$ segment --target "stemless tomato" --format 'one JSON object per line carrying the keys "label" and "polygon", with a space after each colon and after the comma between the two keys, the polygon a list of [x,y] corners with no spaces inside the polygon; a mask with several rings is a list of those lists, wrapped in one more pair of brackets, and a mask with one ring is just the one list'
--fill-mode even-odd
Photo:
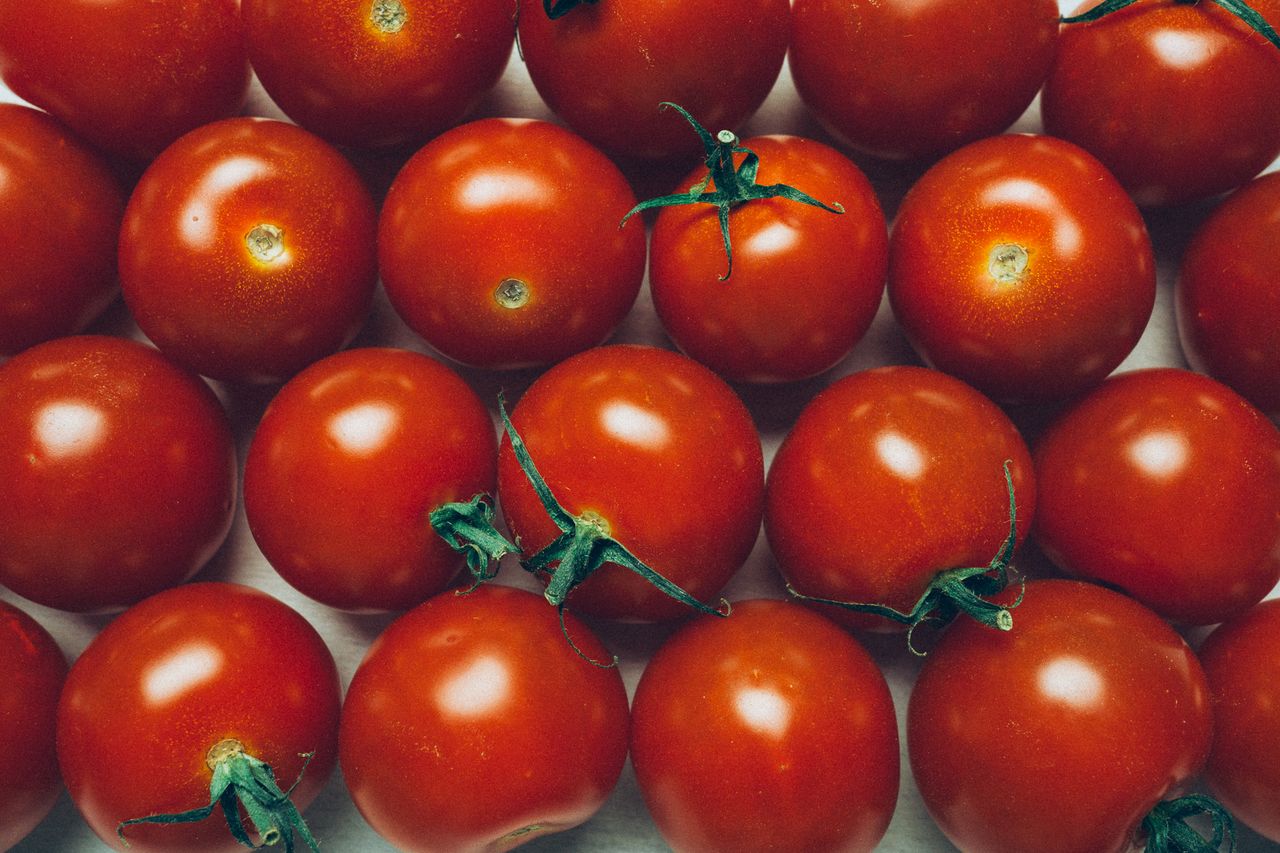
{"label": "stemless tomato", "polygon": [[173,360],[212,378],[243,382],[277,382],[350,341],[367,315],[376,282],[376,209],[357,172],[338,152],[313,135],[288,123],[239,117],[201,127],[169,147],[145,172],[128,202],[121,235],[119,262],[124,298],[142,330]]}
{"label": "stemless tomato", "polygon": [[217,399],[201,380],[177,368],[153,350],[128,340],[88,336],[56,340],[32,347],[0,367],[0,483],[4,483],[4,500],[0,500],[0,583],[40,604],[76,612],[119,608],[191,577],[215,552],[230,530],[236,495],[237,467],[230,425]]}
{"label": "stemless tomato", "polygon": [[[883,215],[869,181],[853,163],[830,147],[800,137],[770,136],[748,139],[740,144],[760,156],[759,184],[789,184],[827,204],[843,206],[843,215],[782,198],[752,200],[729,212],[734,262],[732,275],[724,282],[726,262],[716,207],[703,204],[667,207],[657,217],[652,236],[650,286],[657,313],[671,338],[686,353],[729,379],[765,382],[790,381],[810,377],[836,364],[866,332],[881,301],[887,260],[887,237]],[[704,167],[689,176],[678,191],[686,192],[707,174]]]}
{"label": "stemless tomato", "polygon": [[832,133],[864,152],[893,159],[934,157],[972,141],[1001,132],[1014,122],[1031,102],[1048,73],[1057,39],[1059,9],[1056,0],[919,0],[912,2],[852,3],[829,0],[795,0],[789,62],[801,98]]}
{"label": "stemless tomato", "polygon": [[314,628],[295,611],[263,592],[235,584],[195,583],[168,590],[139,603],[110,623],[73,665],[57,709],[57,749],[60,766],[73,801],[98,837],[114,849],[144,853],[174,850],[207,851],[239,849],[218,811],[203,822],[172,825],[136,824],[125,829],[126,842],[117,837],[117,824],[133,818],[186,811],[209,803],[213,747],[237,740],[245,752],[272,766],[283,789],[303,773],[291,797],[300,810],[321,790],[336,761],[340,687],[333,657]]}
{"label": "stemless tomato", "polygon": [[1011,632],[995,632],[967,620],[953,625],[928,657],[911,694],[906,722],[911,771],[929,812],[949,839],[962,850],[985,853],[1022,851],[1116,853],[1134,848],[1141,820],[1159,802],[1190,781],[1204,764],[1211,743],[1212,715],[1205,675],[1188,645],[1156,615],[1130,599],[1100,587],[1075,581],[1050,580],[1028,583]]}
{"label": "stemless tomato", "polygon": [[431,528],[427,515],[443,503],[466,500],[494,489],[497,442],[489,412],[462,379],[438,362],[416,353],[390,349],[359,349],[335,354],[309,367],[283,387],[263,415],[249,449],[244,478],[245,511],[255,539],[273,566],[294,587],[325,604],[346,609],[406,610],[444,588],[463,562]]}
{"label": "stemless tomato", "polygon": [[444,355],[464,363],[492,369],[550,364],[605,340],[635,301],[644,272],[645,234],[641,222],[617,225],[636,201],[624,177],[605,156],[572,133],[546,122],[518,119],[489,119],[468,123],[437,138],[413,156],[397,176],[383,205],[378,234],[378,259],[387,295],[404,321]]}
{"label": "stemless tomato", "polygon": [[0,259],[0,356],[13,354],[42,341],[79,332],[106,307],[117,291],[116,246],[124,203],[123,192],[104,161],[49,116],[15,104],[0,105]]}
{"label": "stemless tomato", "polygon": [[242,10],[248,54],[260,82],[278,106],[300,125],[338,144],[385,146],[433,136],[459,120],[498,79],[507,63],[515,32],[511,0],[470,0],[464,3],[433,0],[244,0]]}
{"label": "stemless tomato", "polygon": [[[1174,204],[1216,195],[1245,183],[1280,155],[1280,51],[1235,15],[1214,2],[1189,3],[1178,0],[1146,0],[1092,22],[1064,25],[1057,53],[1042,94],[1042,111],[1046,132],[1082,145],[1104,163],[1141,205]],[[1247,0],[1272,26],[1280,26],[1280,0]],[[1082,12],[1099,4],[1102,0],[1088,0],[1077,11]]]}
{"label": "stemless tomato", "polygon": [[871,851],[883,836],[895,808],[899,778],[899,746],[893,703],[885,680],[867,652],[837,626],[797,605],[773,600],[736,602],[728,619],[701,616],[666,642],[647,665],[637,687],[632,710],[631,755],[642,794],[665,840],[676,850],[761,851],[787,849],[810,851]]}
{"label": "stemless tomato", "polygon": [[1140,213],[1119,185],[1093,157],[1070,143],[1043,136],[1011,135],[975,142],[939,161],[911,189],[901,205],[890,242],[889,296],[896,318],[921,357],[934,367],[962,378],[995,399],[1019,402],[1064,398],[1102,381],[1135,346],[1151,314],[1157,289],[1153,249]]}
{"label": "stemless tomato", "polygon": [[1036,445],[1035,462],[1041,497],[1035,537],[1047,555],[1068,573],[1117,586],[1170,620],[1200,625],[1223,621],[1257,603],[1280,579],[1280,431],[1244,399],[1212,379],[1182,369],[1164,368],[1124,373],[1109,380],[1054,422]]}
{"label": "stemless tomato", "polygon": [[[582,824],[600,807],[618,780],[627,752],[628,712],[625,689],[617,668],[603,668],[579,656],[567,642],[556,614],[537,595],[489,583],[466,595],[443,593],[399,618],[373,644],[352,680],[344,706],[340,733],[342,772],[355,804],[372,827],[400,850],[456,853],[508,850],[528,840]],[[595,660],[607,657],[604,648],[584,624],[569,615],[563,626],[584,654]]]}

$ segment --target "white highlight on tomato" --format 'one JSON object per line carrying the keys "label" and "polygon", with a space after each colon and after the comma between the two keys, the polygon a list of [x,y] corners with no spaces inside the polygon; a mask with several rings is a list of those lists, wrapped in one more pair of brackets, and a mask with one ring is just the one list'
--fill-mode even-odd
{"label": "white highlight on tomato", "polygon": [[745,688],[738,691],[735,697],[735,709],[743,723],[752,730],[763,735],[780,738],[784,736],[789,726],[791,713],[789,704],[785,698],[774,690],[765,688]]}
{"label": "white highlight on tomato", "polygon": [[1191,70],[1206,63],[1213,57],[1215,39],[1212,35],[1170,30],[1155,31],[1149,42],[1165,64],[1181,70]]}
{"label": "white highlight on tomato", "polygon": [[460,188],[459,197],[464,206],[479,210],[495,206],[516,203],[525,204],[535,208],[544,208],[550,195],[548,188],[536,178],[513,170],[509,172],[488,171],[473,176]]}
{"label": "white highlight on tomato", "polygon": [[215,678],[224,666],[224,655],[219,649],[210,645],[196,644],[180,648],[149,667],[142,675],[142,691],[150,703],[163,704]]}
{"label": "white highlight on tomato", "polygon": [[34,428],[34,436],[44,453],[50,458],[62,458],[90,453],[102,440],[105,432],[106,418],[100,409],[95,406],[77,401],[60,401],[46,405],[37,416]]}
{"label": "white highlight on tomato", "polygon": [[511,674],[498,657],[482,656],[475,659],[459,672],[451,677],[438,688],[436,697],[440,707],[447,713],[462,717],[479,717],[488,715],[498,710],[507,702],[510,691]]}
{"label": "white highlight on tomato", "polygon": [[896,474],[907,479],[917,479],[924,473],[927,463],[924,453],[916,443],[900,433],[890,430],[885,430],[876,436],[874,443],[875,452],[882,464]]}
{"label": "white highlight on tomato", "polygon": [[795,245],[799,238],[798,230],[784,222],[776,222],[762,229],[751,237],[747,242],[745,247],[754,255],[767,255],[789,251]]}
{"label": "white highlight on tomato", "polygon": [[1086,710],[1099,706],[1104,697],[1104,681],[1098,673],[1088,662],[1073,656],[1065,656],[1053,659],[1038,671],[1037,681],[1039,689],[1043,695],[1079,709]]}
{"label": "white highlight on tomato", "polygon": [[1128,455],[1131,461],[1148,475],[1165,479],[1175,476],[1185,467],[1188,455],[1188,447],[1184,438],[1179,433],[1164,431],[1151,431],[1133,441],[1128,448]]}
{"label": "white highlight on tomato", "polygon": [[399,416],[395,408],[377,403],[365,403],[345,409],[332,416],[327,425],[327,432],[332,439],[350,453],[360,455],[369,455],[381,449],[388,441],[398,426]]}
{"label": "white highlight on tomato", "polygon": [[616,438],[630,444],[648,449],[658,449],[669,443],[671,430],[667,422],[656,414],[624,401],[615,401],[602,406],[600,417],[604,429]]}

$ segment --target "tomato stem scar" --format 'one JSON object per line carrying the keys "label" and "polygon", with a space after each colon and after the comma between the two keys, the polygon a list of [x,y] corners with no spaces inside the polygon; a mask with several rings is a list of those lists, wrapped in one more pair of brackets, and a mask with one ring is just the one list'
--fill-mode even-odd
{"label": "tomato stem scar", "polygon": [[494,291],[494,299],[502,307],[513,310],[521,308],[528,303],[530,296],[530,290],[526,282],[513,278],[505,278]]}
{"label": "tomato stem scar", "polygon": [[1006,284],[1016,283],[1022,279],[1028,264],[1029,256],[1027,250],[1021,246],[1009,243],[997,245],[991,250],[988,268],[991,275],[996,281]]}
{"label": "tomato stem scar", "polygon": [[268,263],[277,259],[284,253],[283,230],[274,225],[264,223],[254,227],[245,235],[245,244],[251,255],[257,260],[264,263]]}
{"label": "tomato stem scar", "polygon": [[400,32],[407,23],[407,11],[401,0],[375,0],[372,6],[370,17],[374,27],[382,33],[393,34]]}

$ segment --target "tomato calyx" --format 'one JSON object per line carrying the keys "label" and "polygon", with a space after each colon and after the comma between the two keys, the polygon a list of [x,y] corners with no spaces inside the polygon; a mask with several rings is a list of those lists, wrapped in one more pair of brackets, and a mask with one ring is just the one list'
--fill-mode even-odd
{"label": "tomato calyx", "polygon": [[494,508],[492,496],[483,493],[473,496],[469,501],[444,504],[431,511],[428,518],[433,529],[454,550],[463,555],[467,566],[473,578],[472,590],[497,575],[496,565],[507,553],[520,554],[521,550],[498,531],[493,522]]}
{"label": "tomato calyx", "polygon": [[571,11],[584,3],[589,4],[595,4],[599,0],[543,0],[544,9],[548,19],[555,20],[567,14]]}
{"label": "tomato calyx", "polygon": [[[1145,853],[1218,853],[1224,841],[1228,842],[1228,851],[1234,851],[1236,847],[1234,820],[1228,811],[1213,798],[1202,795],[1190,795],[1176,799],[1158,803],[1142,822],[1142,829],[1147,838]],[[1207,815],[1212,819],[1213,833],[1211,838],[1206,838],[1186,823],[1186,819],[1198,815]]]}
{"label": "tomato calyx", "polygon": [[[1280,48],[1280,36],[1267,20],[1243,0],[1209,0],[1236,16],[1278,48]],[[1084,23],[1094,21],[1134,4],[1138,0],[1104,0],[1106,1],[1080,15],[1060,17],[1060,21],[1065,24]],[[1194,5],[1201,0],[1174,0],[1175,4]]]}

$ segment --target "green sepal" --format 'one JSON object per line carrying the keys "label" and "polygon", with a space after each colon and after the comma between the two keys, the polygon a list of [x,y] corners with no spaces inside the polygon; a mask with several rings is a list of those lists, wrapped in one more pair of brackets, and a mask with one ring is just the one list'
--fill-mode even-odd
{"label": "green sepal", "polygon": [[489,495],[481,493],[474,496],[469,501],[448,503],[434,509],[429,515],[429,521],[434,531],[455,551],[462,554],[473,579],[471,590],[496,576],[498,562],[508,553],[520,554],[520,549],[499,532],[493,522],[494,514],[493,500]]}
{"label": "green sepal", "polygon": [[[1207,0],[1218,5],[1239,18],[1276,47],[1280,49],[1280,37],[1275,29],[1261,14],[1251,7],[1243,0]],[[1137,0],[1104,0],[1106,1],[1079,15],[1061,17],[1060,21],[1065,24],[1084,23],[1094,21],[1134,4]],[[1176,4],[1193,5],[1202,0],[1175,0]]]}
{"label": "green sepal", "polygon": [[[1219,853],[1225,840],[1228,852],[1236,849],[1235,823],[1229,812],[1213,798],[1202,795],[1189,795],[1174,800],[1158,803],[1142,822],[1142,830],[1147,837],[1145,853]],[[1213,832],[1211,838],[1206,838],[1186,823],[1187,818],[1208,814],[1212,818]]]}
{"label": "green sepal", "polygon": [[595,4],[599,0],[543,0],[544,9],[548,19],[555,20],[567,14],[584,3],[589,4]]}

